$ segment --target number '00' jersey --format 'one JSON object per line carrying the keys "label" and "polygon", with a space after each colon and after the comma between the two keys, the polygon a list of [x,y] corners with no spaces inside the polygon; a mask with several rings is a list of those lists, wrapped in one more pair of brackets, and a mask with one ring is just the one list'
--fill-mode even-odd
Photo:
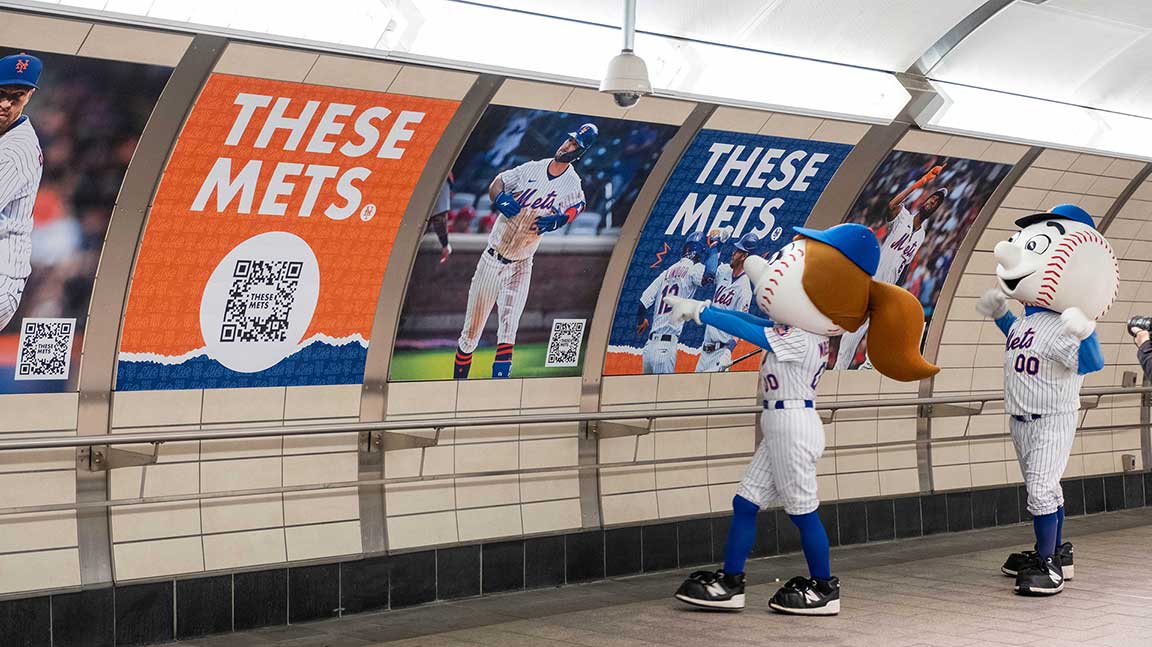
{"label": "number '00' jersey", "polygon": [[919,248],[924,243],[925,235],[923,227],[918,230],[913,230],[914,220],[913,216],[905,207],[901,206],[899,214],[889,225],[888,231],[881,249],[881,257],[875,279],[882,282],[897,283],[904,271],[913,260]]}
{"label": "number '00' jersey", "polygon": [[31,272],[31,235],[33,227],[33,208],[42,174],[42,153],[37,136],[29,120],[25,118],[0,136],[0,274],[19,279],[27,278]]}
{"label": "number '00' jersey", "polygon": [[829,339],[794,327],[777,326],[764,329],[765,336],[772,350],[763,352],[760,369],[764,400],[814,400],[819,380],[826,366],[829,352]]}
{"label": "number '00' jersey", "polygon": [[531,228],[537,218],[564,211],[571,207],[583,205],[585,200],[580,177],[571,165],[559,176],[552,178],[547,171],[552,159],[542,159],[522,164],[499,174],[504,186],[504,192],[511,194],[522,207],[520,213],[511,219],[499,214],[489,237],[489,246],[508,259],[523,260],[532,257],[539,245],[541,235]]}
{"label": "number '00' jersey", "polygon": [[[723,309],[736,312],[748,312],[752,297],[752,288],[748,276],[743,273],[733,279],[733,269],[728,265],[721,265],[717,270],[716,282],[717,286],[712,297],[713,306]],[[726,344],[730,342],[733,336],[712,326],[707,326],[704,337],[704,344]]]}
{"label": "number '00' jersey", "polygon": [[1064,333],[1060,315],[1051,311],[1040,311],[1017,319],[1010,328],[1005,348],[1004,372],[1005,408],[1009,415],[1047,414],[1079,411],[1079,393],[1085,376],[1078,374],[1080,340]]}
{"label": "number '00' jersey", "polygon": [[647,308],[655,306],[653,314],[651,334],[661,334],[680,335],[684,322],[673,320],[671,316],[672,309],[664,303],[664,297],[670,295],[685,298],[692,298],[696,290],[702,284],[705,267],[701,264],[688,258],[682,258],[665,270],[652,281],[642,294],[640,303]]}

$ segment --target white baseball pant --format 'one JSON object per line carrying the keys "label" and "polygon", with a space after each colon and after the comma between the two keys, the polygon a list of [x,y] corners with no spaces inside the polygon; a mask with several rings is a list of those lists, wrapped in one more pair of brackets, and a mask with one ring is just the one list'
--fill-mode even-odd
{"label": "white baseball pant", "polygon": [[514,343],[523,311],[525,307],[530,284],[532,268],[532,258],[504,263],[485,250],[479,260],[470,287],[464,326],[459,339],[459,347],[466,353],[472,353],[477,346],[488,318],[494,306],[498,309],[497,343]]}
{"label": "white baseball pant", "polygon": [[729,365],[731,361],[731,350],[726,347],[721,347],[720,349],[709,352],[702,349],[694,372],[719,372]]}
{"label": "white baseball pant", "polygon": [[[678,337],[674,335],[652,335],[642,350],[643,374],[668,374],[675,373],[676,360],[677,356]],[[667,341],[663,337],[671,337]]]}
{"label": "white baseball pant", "polygon": [[3,275],[0,275],[0,331],[4,330],[7,325],[13,318],[19,306],[27,279],[18,279]]}
{"label": "white baseball pant", "polygon": [[763,437],[737,491],[738,495],[764,509],[778,502],[788,515],[802,515],[816,510],[819,505],[817,482],[817,462],[824,450],[825,439],[822,421],[814,408],[764,410],[760,418]]}
{"label": "white baseball pant", "polygon": [[1027,509],[1034,516],[1054,513],[1064,502],[1060,480],[1067,466],[1078,420],[1078,411],[1054,414],[1048,414],[1036,419],[1020,420],[1014,417],[1009,418],[1010,432],[1028,493]]}

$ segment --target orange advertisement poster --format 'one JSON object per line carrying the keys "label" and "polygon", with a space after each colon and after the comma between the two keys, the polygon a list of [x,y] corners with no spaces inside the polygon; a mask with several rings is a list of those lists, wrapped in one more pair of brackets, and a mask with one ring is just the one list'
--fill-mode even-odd
{"label": "orange advertisement poster", "polygon": [[121,342],[117,390],[209,388],[360,383],[380,286],[400,220],[427,160],[459,102],[216,74],[209,79],[184,126],[155,198],[135,268]]}

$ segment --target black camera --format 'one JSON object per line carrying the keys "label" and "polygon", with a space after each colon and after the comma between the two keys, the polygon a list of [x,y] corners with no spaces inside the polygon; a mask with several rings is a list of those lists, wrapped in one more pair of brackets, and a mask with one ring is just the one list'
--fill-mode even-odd
{"label": "black camera", "polygon": [[1134,338],[1135,334],[1131,330],[1135,328],[1146,331],[1152,332],[1152,316],[1145,316],[1137,315],[1130,318],[1127,323],[1127,330]]}

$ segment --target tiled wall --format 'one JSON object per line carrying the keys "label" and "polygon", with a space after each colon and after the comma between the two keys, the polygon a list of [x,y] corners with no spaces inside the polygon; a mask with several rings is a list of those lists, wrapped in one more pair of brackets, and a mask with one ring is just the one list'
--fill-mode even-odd
{"label": "tiled wall", "polygon": [[[111,513],[114,573],[119,581],[361,553],[358,497],[356,487],[316,491],[117,506]],[[156,465],[115,469],[110,472],[110,497],[122,499],[357,481],[357,434],[336,435],[179,442],[162,445]],[[113,434],[203,429],[258,427],[358,421],[360,385],[196,391],[125,392],[113,394]],[[123,449],[150,454],[151,446],[124,445]]]}
{"label": "tiled wall", "polygon": [[[1002,390],[1003,333],[975,312],[975,301],[985,291],[995,286],[993,246],[1016,232],[1014,219],[1064,203],[1075,203],[1086,209],[1099,223],[1144,164],[1138,162],[1045,149],[1013,187],[983,233],[962,277],[945,325],[938,361],[943,370],[935,379],[935,395]],[[965,440],[936,442],[932,448],[934,488],[942,490],[1023,482],[1000,405],[989,405],[984,416],[932,419],[933,440],[961,438]],[[1121,262],[1120,298],[1099,324],[1098,332],[1107,365],[1104,370],[1086,377],[1085,386],[1118,386],[1124,370],[1136,370],[1134,348],[1122,327],[1131,312],[1152,311],[1152,291],[1145,296],[1140,288],[1152,255],[1140,255],[1143,244],[1136,241],[1146,220],[1152,219],[1152,191],[1144,190],[1145,200],[1131,201],[1104,234],[1112,243]],[[1139,429],[1106,432],[1082,432],[1077,435],[1065,477],[1121,472],[1121,455],[1134,453],[1140,466]],[[1138,397],[1105,398],[1097,409],[1081,412],[1080,425],[1086,427],[1139,423]]]}
{"label": "tiled wall", "polygon": [[[49,589],[73,586],[80,584],[79,556],[76,515],[74,511],[0,515],[0,594],[39,589]],[[73,449],[0,452],[0,508],[74,503],[76,499],[76,453]],[[24,437],[75,436],[77,403],[78,397],[74,394],[0,395],[0,440],[16,440]]]}
{"label": "tiled wall", "polygon": [[[387,527],[390,549],[397,549],[575,529],[581,526],[577,464],[579,423],[552,423],[443,429],[435,447],[389,451],[385,457],[385,478],[453,475],[442,479],[390,484],[386,486]],[[393,383],[389,386],[387,420],[575,413],[579,411],[580,377],[528,379]],[[545,471],[504,476],[468,477],[469,473],[543,468]],[[413,432],[428,436],[432,431]]]}

